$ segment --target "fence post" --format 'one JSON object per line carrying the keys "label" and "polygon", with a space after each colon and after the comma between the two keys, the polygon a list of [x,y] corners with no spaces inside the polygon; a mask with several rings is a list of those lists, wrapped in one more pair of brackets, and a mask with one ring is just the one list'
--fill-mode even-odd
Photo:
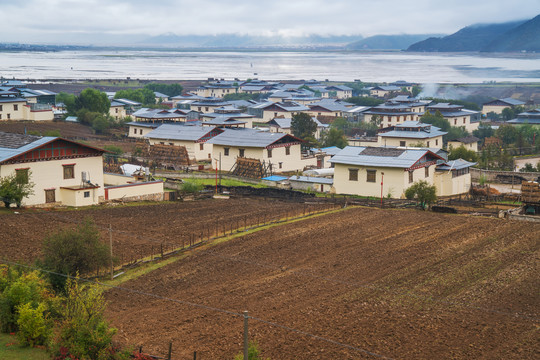
{"label": "fence post", "polygon": [[110,249],[110,272],[111,280],[115,279],[114,278],[114,273],[113,256],[112,237],[112,226],[110,223],[109,230]]}
{"label": "fence post", "polygon": [[243,348],[244,358],[246,360],[248,360],[248,311],[244,311],[244,350]]}
{"label": "fence post", "polygon": [[167,359],[170,360],[171,360],[172,352],[172,341],[170,341],[169,346],[168,355]]}

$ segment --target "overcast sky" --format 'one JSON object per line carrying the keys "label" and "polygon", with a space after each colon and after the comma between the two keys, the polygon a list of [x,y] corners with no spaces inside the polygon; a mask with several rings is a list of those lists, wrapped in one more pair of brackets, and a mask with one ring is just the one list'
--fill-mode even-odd
{"label": "overcast sky", "polygon": [[256,35],[268,35],[272,34],[291,35],[318,34],[353,35],[360,34],[365,37],[378,34],[415,34],[438,33],[450,34],[465,26],[476,23],[499,22],[532,18],[540,13],[540,0],[307,0],[74,0],[0,0],[0,11],[2,22],[2,33],[0,41],[44,43],[71,42],[99,42],[104,38],[100,34],[111,34],[111,38],[121,35],[157,35],[165,33],[174,33],[179,35],[233,33]]}

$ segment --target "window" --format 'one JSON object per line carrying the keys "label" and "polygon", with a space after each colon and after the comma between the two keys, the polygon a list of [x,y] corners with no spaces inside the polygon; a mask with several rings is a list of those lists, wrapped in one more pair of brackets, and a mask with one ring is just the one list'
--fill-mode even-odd
{"label": "window", "polygon": [[175,144],[173,143],[169,143],[169,145],[173,146]]}
{"label": "window", "polygon": [[207,111],[209,111],[209,107],[205,107],[205,111],[209,112]]}
{"label": "window", "polygon": [[279,162],[278,165],[279,165],[279,169],[283,169],[282,168],[283,163],[281,162]]}
{"label": "window", "polygon": [[144,134],[143,133],[143,129],[140,129],[140,135]]}
{"label": "window", "polygon": [[454,119],[454,125],[457,125],[457,119]]}
{"label": "window", "polygon": [[463,124],[466,124],[466,119],[464,116],[463,120]]}
{"label": "window", "polygon": [[405,147],[406,145],[406,141],[400,141],[400,145],[401,147]]}
{"label": "window", "polygon": [[22,184],[28,184],[29,180],[29,168],[26,168],[22,169],[16,169],[16,177],[17,183]]}
{"label": "window", "polygon": [[267,154],[268,158],[271,158],[272,156],[272,149],[267,149]]}
{"label": "window", "polygon": [[3,111],[3,105],[0,105],[0,111]]}
{"label": "window", "polygon": [[84,198],[89,198],[90,196],[90,191],[85,191],[84,194]]}
{"label": "window", "polygon": [[74,177],[74,164],[70,164],[68,165],[63,165],[63,178],[66,179],[73,179]]}
{"label": "window", "polygon": [[239,149],[239,157],[244,157],[245,155],[245,149]]}
{"label": "window", "polygon": [[349,181],[358,181],[358,169],[349,169]]}
{"label": "window", "polygon": [[48,203],[52,203],[56,202],[55,197],[55,189],[46,189],[45,192],[45,202]]}
{"label": "window", "polygon": [[8,120],[12,118],[11,117],[9,113],[8,112],[7,117]]}
{"label": "window", "polygon": [[413,172],[413,170],[410,170],[409,173],[409,183],[413,183],[414,179]]}
{"label": "window", "polygon": [[438,146],[438,139],[435,140],[435,145]]}
{"label": "window", "polygon": [[224,156],[229,156],[229,148],[224,148]]}
{"label": "window", "polygon": [[285,153],[286,155],[290,155],[290,146],[286,146],[285,149]]}
{"label": "window", "polygon": [[367,177],[366,181],[369,182],[376,182],[376,170],[367,170]]}
{"label": "window", "polygon": [[425,178],[428,178],[429,176],[429,166],[426,166],[425,169]]}
{"label": "window", "polygon": [[200,146],[200,150],[204,150],[204,143],[200,143],[199,146]]}
{"label": "window", "polygon": [[134,129],[134,134],[137,134],[137,129]]}
{"label": "window", "polygon": [[14,111],[18,111],[18,104],[14,104]]}
{"label": "window", "polygon": [[427,146],[429,149],[430,143],[430,141],[427,141]]}

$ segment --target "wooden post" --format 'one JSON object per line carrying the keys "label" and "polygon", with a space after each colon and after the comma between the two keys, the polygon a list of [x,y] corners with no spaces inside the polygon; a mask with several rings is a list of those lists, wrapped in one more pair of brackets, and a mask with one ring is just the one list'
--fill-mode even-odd
{"label": "wooden post", "polygon": [[246,226],[247,223],[246,216],[244,216],[244,231],[248,230],[247,229],[247,224]]}
{"label": "wooden post", "polygon": [[170,360],[171,360],[172,352],[172,340],[169,344],[168,356],[167,359]]}
{"label": "wooden post", "polygon": [[160,246],[161,257],[163,260],[163,243],[161,243]]}
{"label": "wooden post", "polygon": [[109,229],[110,250],[110,272],[111,280],[115,279],[114,278],[114,272],[113,257],[112,232],[112,224],[110,224]]}
{"label": "wooden post", "polygon": [[243,348],[244,358],[246,360],[248,360],[248,311],[244,311],[244,350]]}

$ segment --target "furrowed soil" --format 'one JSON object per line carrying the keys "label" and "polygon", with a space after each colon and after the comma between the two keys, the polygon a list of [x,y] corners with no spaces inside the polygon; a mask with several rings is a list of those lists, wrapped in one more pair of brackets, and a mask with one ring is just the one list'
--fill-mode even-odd
{"label": "furrowed soil", "polygon": [[46,236],[65,228],[72,228],[89,218],[100,228],[101,238],[108,244],[109,239],[108,230],[110,224],[113,230],[113,248],[115,256],[121,264],[152,255],[159,255],[162,245],[165,252],[189,244],[190,238],[199,241],[201,234],[205,237],[226,231],[252,225],[266,221],[303,213],[303,204],[285,202],[245,199],[215,200],[209,199],[193,202],[185,202],[163,203],[154,205],[106,206],[76,210],[20,210],[20,214],[8,213],[0,214],[0,258],[29,263],[40,257],[43,240]]}
{"label": "furrowed soil", "polygon": [[[368,208],[350,208],[343,211],[270,228],[209,247],[194,250],[190,256],[121,285],[127,289],[107,290],[108,318],[118,330],[117,339],[123,343],[143,346],[143,351],[165,357],[171,340],[173,344],[173,359],[191,359],[195,350],[200,359],[231,359],[242,350],[243,319],[239,314],[249,309],[249,338],[257,341],[265,359],[356,359],[382,357],[404,359],[536,359],[540,357],[540,282],[538,277],[540,258],[540,224],[406,210],[384,210]],[[197,224],[204,224],[205,218],[199,218]]]}

